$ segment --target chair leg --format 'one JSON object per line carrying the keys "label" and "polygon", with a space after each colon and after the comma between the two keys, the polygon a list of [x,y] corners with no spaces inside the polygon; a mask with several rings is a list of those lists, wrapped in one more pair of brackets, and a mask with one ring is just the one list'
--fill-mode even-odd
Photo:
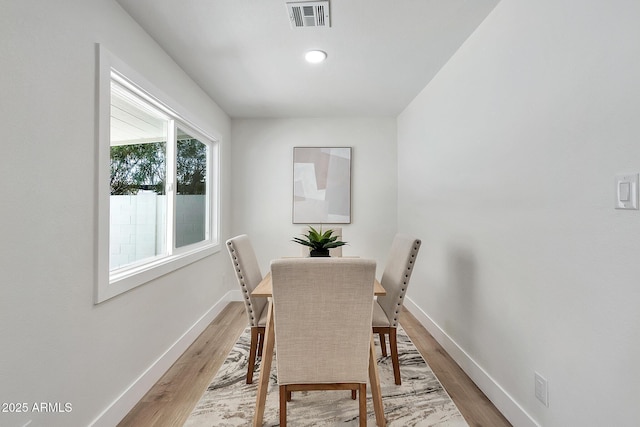
{"label": "chair leg", "polygon": [[[330,384],[299,384],[279,385],[279,397],[280,427],[286,427],[287,417],[287,402],[291,400],[292,391],[317,390],[351,390],[352,397],[355,401],[358,393],[360,394],[358,403],[359,413],[359,427],[367,427],[367,404],[366,383],[332,383]],[[376,409],[376,416],[378,422],[378,414],[378,409]],[[371,341],[371,346],[373,346],[373,341]],[[373,347],[371,347],[371,352],[373,352]]]}
{"label": "chair leg", "polygon": [[360,384],[359,389],[360,396],[359,401],[359,427],[366,427],[367,423],[366,399],[366,384]]}
{"label": "chair leg", "polygon": [[258,330],[258,348],[257,353],[259,357],[262,357],[262,353],[265,334],[264,329],[263,327],[259,327]]}
{"label": "chair leg", "polygon": [[394,372],[395,382],[396,385],[401,385],[401,378],[400,373],[398,352],[397,343],[397,334],[396,336],[397,328],[392,327],[389,331],[389,338],[391,350],[392,362]]}
{"label": "chair leg", "polygon": [[382,332],[379,333],[380,345],[381,343],[382,356],[386,357],[387,355],[387,347],[386,345],[385,334]]}
{"label": "chair leg", "polygon": [[252,383],[253,372],[255,366],[256,352],[258,341],[258,336],[259,332],[257,327],[251,327],[251,336],[250,351],[249,355],[247,372],[246,381],[247,385]]}
{"label": "chair leg", "polygon": [[280,385],[279,388],[280,406],[279,410],[280,414],[280,427],[286,427],[286,414],[287,400],[290,395],[290,393],[285,385]]}

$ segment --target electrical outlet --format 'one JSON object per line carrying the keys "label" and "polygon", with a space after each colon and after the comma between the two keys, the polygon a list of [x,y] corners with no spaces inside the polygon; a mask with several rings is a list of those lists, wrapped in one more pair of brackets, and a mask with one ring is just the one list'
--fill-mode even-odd
{"label": "electrical outlet", "polygon": [[535,395],[538,400],[548,407],[549,406],[548,391],[548,381],[543,377],[539,373],[535,372]]}

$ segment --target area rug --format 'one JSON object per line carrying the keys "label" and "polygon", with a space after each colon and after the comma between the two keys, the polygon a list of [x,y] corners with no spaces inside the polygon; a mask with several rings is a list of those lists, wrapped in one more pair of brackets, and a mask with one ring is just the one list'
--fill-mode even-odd
{"label": "area rug", "polygon": [[[390,356],[382,357],[376,335],[376,349],[385,417],[389,427],[419,426],[424,427],[453,427],[468,426],[459,411],[434,374],[404,331],[399,327],[397,337],[402,379],[402,386],[395,386]],[[234,347],[184,425],[190,427],[223,427],[251,425],[254,412],[260,363],[257,364],[253,384],[245,384],[250,341],[250,331],[248,327],[239,338]],[[287,404],[287,420],[289,426],[358,426],[358,401],[352,400],[349,391],[310,391],[293,393],[293,400]],[[263,426],[279,426],[279,403],[276,366],[274,359],[267,397]],[[367,426],[376,426],[369,385],[367,385],[368,398],[367,403]]]}

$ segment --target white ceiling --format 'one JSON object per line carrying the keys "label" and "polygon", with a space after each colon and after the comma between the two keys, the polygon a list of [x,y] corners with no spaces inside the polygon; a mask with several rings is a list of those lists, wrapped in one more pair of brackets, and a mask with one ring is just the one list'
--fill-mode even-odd
{"label": "white ceiling", "polygon": [[[136,20],[218,105],[233,118],[347,116],[397,116],[426,85],[497,4],[498,0],[330,0],[331,27],[291,29],[284,0],[116,0]],[[310,49],[321,49],[328,53],[327,61],[312,66],[304,61],[304,52]]]}

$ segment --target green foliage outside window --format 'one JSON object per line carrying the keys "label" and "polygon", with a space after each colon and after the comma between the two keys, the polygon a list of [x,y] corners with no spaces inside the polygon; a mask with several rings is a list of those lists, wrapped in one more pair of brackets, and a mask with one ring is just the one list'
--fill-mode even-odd
{"label": "green foliage outside window", "polygon": [[151,190],[158,194],[165,194],[166,164],[165,158],[166,148],[166,142],[137,144],[114,146],[110,147],[111,155],[111,178],[110,182],[111,188],[111,195],[135,195],[141,190]]}
{"label": "green foliage outside window", "polygon": [[[141,190],[151,190],[160,195],[165,194],[166,169],[166,142],[161,142],[137,144],[111,146],[111,178],[110,183],[111,195],[135,195]],[[185,195],[206,195],[206,162],[207,146],[194,138],[180,139],[177,145],[177,193]]]}
{"label": "green foliage outside window", "polygon": [[207,174],[206,165],[206,153],[207,155],[206,145],[194,138],[178,140],[177,151],[177,193],[183,195],[202,195],[206,194],[206,178]]}

